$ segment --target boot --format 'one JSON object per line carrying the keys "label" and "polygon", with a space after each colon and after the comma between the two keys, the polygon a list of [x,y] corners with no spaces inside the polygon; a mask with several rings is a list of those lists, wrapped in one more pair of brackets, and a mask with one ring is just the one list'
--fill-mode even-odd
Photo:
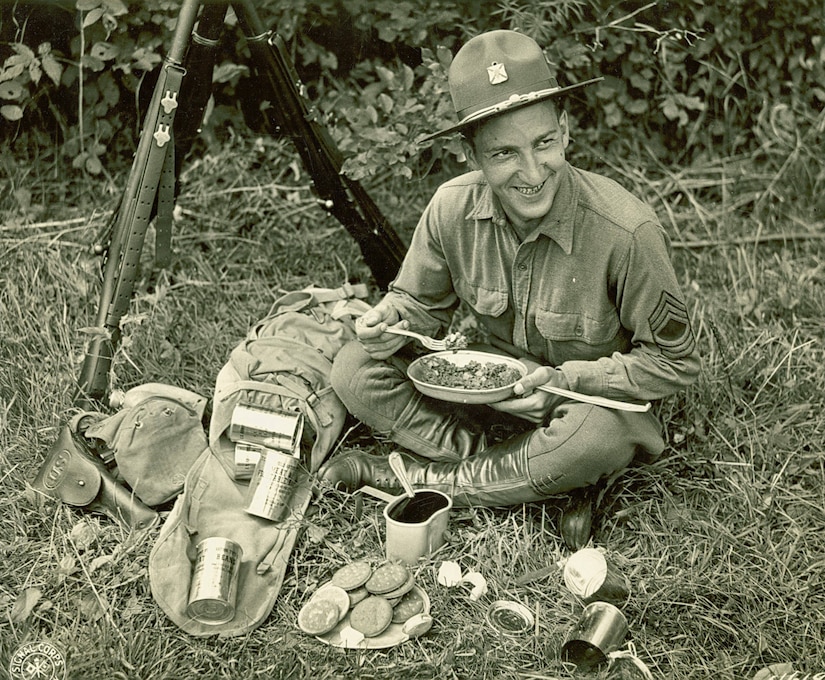
{"label": "boot", "polygon": [[[480,453],[457,462],[422,461],[405,455],[404,460],[408,478],[414,488],[439,490],[451,497],[456,507],[484,506],[506,506],[541,500],[545,497],[533,489],[527,472],[526,437],[495,445]],[[351,492],[366,484],[398,495],[403,489],[385,457],[353,451],[334,458],[319,471],[319,480],[339,489]]]}
{"label": "boot", "polygon": [[576,551],[582,548],[589,542],[592,532],[593,518],[598,490],[596,486],[589,486],[571,491],[569,500],[562,511],[560,522],[560,532],[566,546],[572,551]]}

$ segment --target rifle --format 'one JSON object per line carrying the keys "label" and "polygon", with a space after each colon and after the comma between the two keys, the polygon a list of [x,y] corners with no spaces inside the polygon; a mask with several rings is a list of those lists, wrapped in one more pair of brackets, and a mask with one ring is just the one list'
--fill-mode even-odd
{"label": "rifle", "polygon": [[[112,358],[120,339],[120,322],[130,303],[146,231],[153,215],[156,211],[156,263],[161,267],[168,265],[172,210],[175,198],[174,185],[181,158],[185,155],[200,123],[210,91],[215,45],[227,7],[219,3],[206,3],[196,32],[192,32],[201,2],[197,0],[184,0],[168,55],[164,61],[147,114],[123,198],[113,219],[96,325],[101,331],[89,344],[79,380],[76,403],[81,406],[92,404],[107,393]],[[250,0],[231,3],[253,56],[253,64],[259,75],[265,78],[273,105],[271,112],[274,131],[289,136],[311,177],[321,203],[353,236],[379,287],[385,290],[402,262],[406,246],[360,184],[341,175],[342,157],[328,132],[317,122],[302,92],[302,86],[280,36],[264,28]],[[191,34],[192,46],[186,51]]]}
{"label": "rifle", "polygon": [[[360,184],[341,175],[342,157],[327,131],[319,125],[302,93],[302,86],[280,36],[264,28],[250,0],[228,3],[183,0],[170,48],[162,65],[144,121],[134,159],[121,200],[109,224],[108,247],[100,249],[104,255],[103,276],[96,321],[98,333],[88,344],[73,403],[81,410],[94,410],[107,394],[112,360],[121,337],[120,324],[131,302],[147,230],[155,217],[155,259],[157,267],[169,266],[172,216],[176,194],[176,183],[182,161],[197,133],[210,93],[217,41],[230,3],[253,55],[256,72],[265,78],[273,105],[271,109],[273,130],[289,136],[312,179],[322,207],[331,213],[356,241],[378,285],[384,290],[399,269],[406,247]],[[36,490],[82,507],[99,509],[133,527],[150,525],[155,513],[133,497],[117,493],[117,484],[95,453],[82,444],[82,418],[65,427],[43,463],[33,484]],[[69,485],[77,482],[66,471],[79,467],[90,470],[91,485],[84,482],[82,495]],[[101,492],[88,495],[93,487]]]}

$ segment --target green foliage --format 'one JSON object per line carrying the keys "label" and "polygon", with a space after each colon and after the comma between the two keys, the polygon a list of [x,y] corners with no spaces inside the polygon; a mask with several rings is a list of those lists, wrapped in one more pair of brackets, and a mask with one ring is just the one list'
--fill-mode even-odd
{"label": "green foliage", "polygon": [[[269,0],[255,3],[263,22],[286,38],[309,97],[346,156],[345,172],[356,180],[387,173],[406,179],[426,173],[432,166],[462,159],[456,140],[440,139],[421,146],[417,139],[444,126],[453,118],[445,76],[452,54],[467,37],[492,28],[512,27],[538,39],[561,83],[571,83],[602,75],[602,83],[577,93],[566,104],[576,124],[576,141],[605,157],[626,156],[643,148],[664,165],[690,164],[714,157],[751,152],[761,144],[757,129],[766,112],[781,104],[803,121],[825,103],[825,41],[820,0],[768,2],[672,0],[668,2],[588,0],[501,0],[476,4],[459,0],[302,0],[286,3]],[[170,0],[126,4],[121,0],[60,0],[54,3],[3,4],[0,32],[0,131],[19,145],[56,145],[75,167],[95,174],[131,156],[153,76],[166,51],[180,6]],[[215,73],[214,96],[204,128],[206,140],[220,139],[245,124],[257,129],[265,124],[265,111],[243,41],[230,14]]]}

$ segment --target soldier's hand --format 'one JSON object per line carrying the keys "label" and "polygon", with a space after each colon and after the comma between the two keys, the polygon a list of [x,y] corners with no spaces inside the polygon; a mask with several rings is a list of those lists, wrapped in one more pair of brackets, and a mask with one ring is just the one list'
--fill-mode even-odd
{"label": "soldier's hand", "polygon": [[409,324],[405,321],[400,321],[396,310],[379,306],[368,311],[356,321],[356,333],[365,350],[372,358],[380,360],[387,358],[392,355],[409,342],[409,338],[386,333],[386,329],[391,325],[398,324],[398,328],[407,328]]}

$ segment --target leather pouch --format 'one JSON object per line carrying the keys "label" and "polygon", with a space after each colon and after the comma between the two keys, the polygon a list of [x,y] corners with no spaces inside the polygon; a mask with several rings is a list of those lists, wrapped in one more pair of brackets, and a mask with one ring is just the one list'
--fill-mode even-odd
{"label": "leather pouch", "polygon": [[63,426],[55,443],[45,458],[32,485],[35,490],[46,495],[85,510],[104,514],[128,528],[140,530],[153,526],[159,519],[158,513],[145,505],[128,490],[117,482],[102,463],[85,449],[82,443],[77,440],[69,426]]}

